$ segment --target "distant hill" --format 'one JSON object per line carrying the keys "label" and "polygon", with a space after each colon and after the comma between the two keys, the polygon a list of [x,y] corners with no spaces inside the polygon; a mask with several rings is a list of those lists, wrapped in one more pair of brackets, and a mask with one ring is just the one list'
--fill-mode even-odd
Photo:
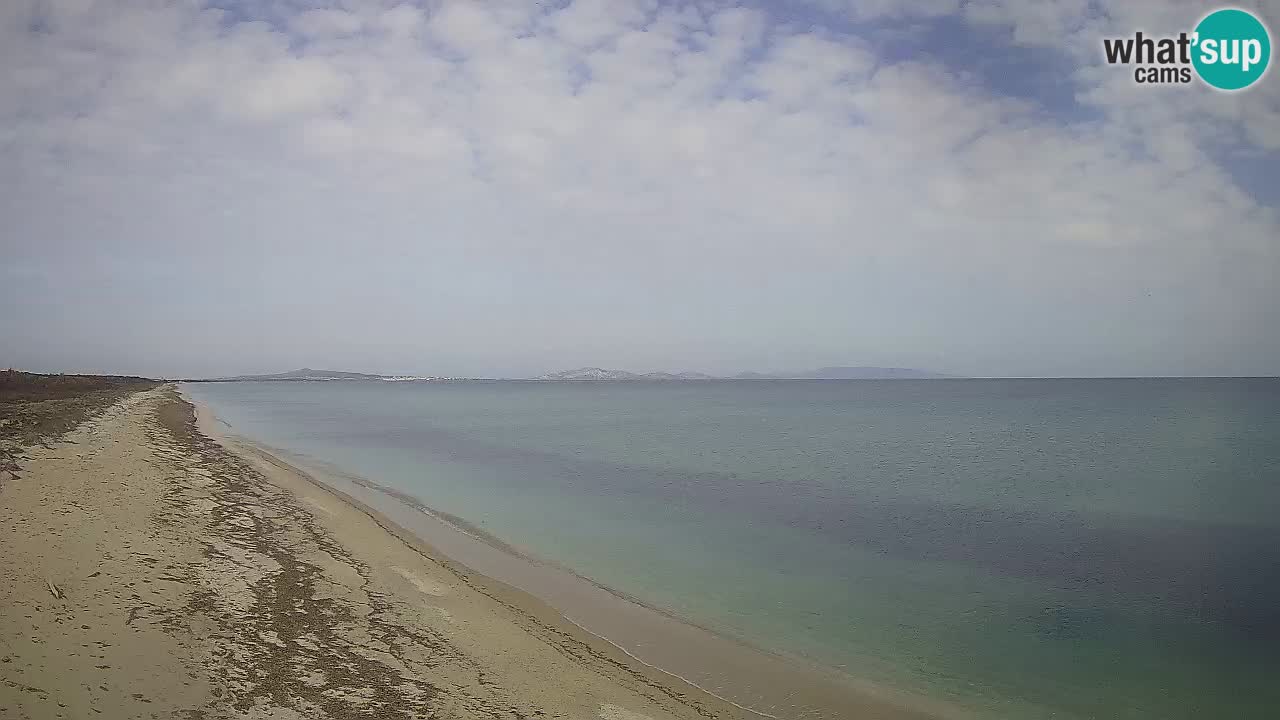
{"label": "distant hill", "polygon": [[[661,371],[642,373],[596,367],[585,367],[545,374],[531,379],[541,381],[634,381],[667,382],[735,379],[741,380],[812,379],[934,379],[954,376],[914,369],[858,366],[854,367],[827,367],[806,371],[773,373],[745,372],[729,377],[720,377],[698,372],[673,372]],[[428,376],[384,375],[303,368],[287,372],[206,379],[195,382],[311,381],[367,381],[458,380],[466,378],[447,378]]]}
{"label": "distant hill", "polygon": [[639,374],[618,370],[608,370],[596,367],[584,367],[575,369],[546,374],[532,378],[536,380],[555,381],[580,381],[617,380],[636,380],[640,378]]}
{"label": "distant hill", "polygon": [[392,381],[417,380],[434,380],[439,378],[427,376],[413,376],[383,375],[303,368],[296,370],[275,374],[245,375],[230,377],[209,379],[208,382],[289,381],[336,381],[371,380]]}
{"label": "distant hill", "polygon": [[543,381],[672,381],[726,379],[760,380],[781,379],[936,379],[954,376],[914,369],[858,366],[860,367],[829,367],[797,372],[775,373],[743,372],[727,379],[696,372],[653,372],[643,374],[622,370],[586,367],[542,375],[532,379]]}
{"label": "distant hill", "polygon": [[651,380],[705,380],[718,379],[713,376],[703,373],[686,371],[677,373],[661,372],[653,372],[642,375],[640,379]]}

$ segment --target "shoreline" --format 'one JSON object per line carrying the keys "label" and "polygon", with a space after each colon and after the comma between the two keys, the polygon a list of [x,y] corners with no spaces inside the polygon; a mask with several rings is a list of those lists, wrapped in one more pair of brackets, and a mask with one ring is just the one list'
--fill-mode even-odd
{"label": "shoreline", "polygon": [[197,428],[194,407],[167,385],[128,396],[54,441],[25,449],[21,474],[0,484],[0,568],[0,713],[12,718],[94,717],[198,717],[213,720],[329,720],[376,716],[390,720],[499,718],[572,718],[576,720],[691,720],[746,717],[732,707],[666,676],[637,667],[600,642],[556,622],[554,612],[398,537],[355,506],[297,473],[233,452]]}
{"label": "shoreline", "polygon": [[[436,510],[419,499],[319,461],[242,437],[206,405],[178,389],[181,397],[195,408],[198,430],[239,456],[317,487],[370,518],[386,532],[430,560],[442,564],[466,582],[499,603],[577,637],[632,673],[641,672],[660,684],[682,686],[681,694],[700,694],[727,708],[734,717],[771,719],[856,717],[907,720],[968,717],[968,713],[925,698],[865,682],[801,657],[776,652],[699,625],[596,582],[553,561],[531,556],[459,517]],[[557,589],[578,583],[608,597],[585,598]],[[651,642],[654,633],[672,645],[665,654]],[[523,566],[518,569],[484,555],[496,553]],[[693,653],[692,667],[677,667],[676,658]],[[719,676],[718,686],[706,667],[732,668]],[[753,699],[746,694],[759,688],[768,688]]]}

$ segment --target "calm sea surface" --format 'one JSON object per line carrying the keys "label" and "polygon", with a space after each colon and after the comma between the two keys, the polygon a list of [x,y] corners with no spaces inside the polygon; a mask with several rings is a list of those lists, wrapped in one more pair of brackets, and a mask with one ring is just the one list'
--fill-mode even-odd
{"label": "calm sea surface", "polygon": [[999,718],[1280,718],[1280,380],[1140,380],[773,381],[660,383],[406,382],[289,382],[190,384],[183,388],[243,435],[344,469],[465,519],[509,543],[686,618],[763,646],[800,654],[859,677],[930,695]]}

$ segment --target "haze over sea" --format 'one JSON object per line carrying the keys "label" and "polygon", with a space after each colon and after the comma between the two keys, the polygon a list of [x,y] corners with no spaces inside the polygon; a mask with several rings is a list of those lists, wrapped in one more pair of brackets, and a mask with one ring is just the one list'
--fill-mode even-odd
{"label": "haze over sea", "polygon": [[857,677],[909,690],[996,717],[1079,718],[1273,717],[1280,703],[1280,386],[1278,379],[1118,379],[1110,380],[738,381],[644,383],[459,382],[268,382],[188,384],[183,388],[245,437],[341,468],[464,519],[514,546],[692,621],[765,647],[802,655]]}

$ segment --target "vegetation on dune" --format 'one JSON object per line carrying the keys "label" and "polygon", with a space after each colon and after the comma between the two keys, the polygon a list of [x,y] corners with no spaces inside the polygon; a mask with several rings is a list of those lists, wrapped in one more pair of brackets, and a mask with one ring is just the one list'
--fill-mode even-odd
{"label": "vegetation on dune", "polygon": [[158,381],[140,377],[36,374],[9,369],[0,372],[0,480],[8,479],[4,472],[15,473],[24,448],[56,439],[120,399],[132,393],[157,386]]}

